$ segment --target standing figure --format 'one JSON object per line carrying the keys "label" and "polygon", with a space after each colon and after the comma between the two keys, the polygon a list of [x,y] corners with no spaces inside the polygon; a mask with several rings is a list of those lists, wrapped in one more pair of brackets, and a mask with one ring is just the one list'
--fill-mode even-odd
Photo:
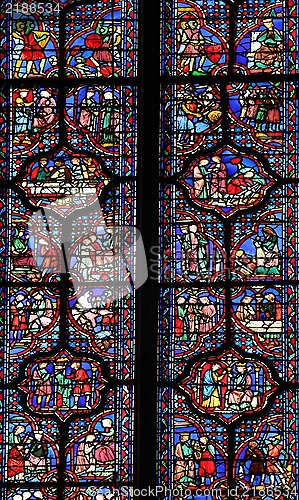
{"label": "standing figure", "polygon": [[70,408],[70,400],[72,393],[72,381],[67,377],[65,372],[66,370],[66,365],[68,360],[64,358],[60,358],[56,361],[55,368],[55,378],[56,400],[56,404],[58,408]]}
{"label": "standing figure", "polygon": [[177,123],[176,127],[177,135],[177,139],[179,144],[185,144],[192,145],[194,142],[194,135],[195,129],[193,121],[191,119],[190,115],[186,106],[187,102],[190,98],[185,91],[182,90],[177,93]]}
{"label": "standing figure", "polygon": [[208,263],[207,250],[208,242],[206,238],[199,232],[196,224],[192,224],[189,229],[190,233],[190,238],[191,248],[189,252],[188,258],[189,262],[189,274],[196,274],[196,277],[207,278],[208,276]]}
{"label": "standing figure", "polygon": [[122,33],[122,29],[121,25],[114,25],[112,26],[113,38],[113,56],[114,62],[120,69],[121,65],[121,51]]}
{"label": "standing figure", "polygon": [[287,452],[283,449],[283,445],[281,443],[281,438],[278,434],[278,436],[274,436],[269,439],[270,443],[265,446],[266,456],[266,474],[270,476],[270,482],[271,486],[275,486],[276,479],[280,478],[279,479],[282,485],[286,487],[287,474],[282,465],[280,461],[282,459],[288,461],[288,456]]}
{"label": "standing figure", "polygon": [[205,408],[214,410],[223,406],[222,394],[221,387],[221,383],[224,379],[226,375],[226,369],[223,369],[218,361],[213,361],[210,366],[210,368],[204,374],[203,378],[201,378],[200,373],[198,374],[197,387],[197,398],[198,402],[200,401],[199,396],[201,381],[202,383],[202,401],[201,406]]}
{"label": "standing figure", "polygon": [[212,483],[216,474],[216,451],[215,446],[210,443],[208,437],[202,436],[198,441],[194,442],[194,449],[195,463],[198,464],[198,471],[197,473],[202,485],[206,483],[206,479],[210,479],[210,484]]}
{"label": "standing figure", "polygon": [[203,159],[199,161],[196,165],[193,170],[193,196],[194,198],[206,200],[209,195],[209,190],[207,180],[208,173],[205,167],[209,164],[208,160]]}
{"label": "standing figure", "polygon": [[180,229],[182,233],[182,235],[179,239],[181,246],[181,269],[183,278],[188,278],[189,266],[189,261],[188,256],[191,249],[191,244],[188,225],[180,225]]}
{"label": "standing figure", "polygon": [[11,328],[12,335],[11,348],[15,347],[15,344],[21,341],[24,336],[28,333],[28,312],[27,307],[29,304],[27,296],[24,292],[19,292],[12,300],[10,306],[11,313],[12,317]]}
{"label": "standing figure", "polygon": [[106,91],[103,96],[104,98],[101,109],[101,123],[100,128],[102,136],[102,141],[104,146],[110,146],[115,144],[119,142],[119,136],[120,112],[118,100],[115,97],[112,92]]}
{"label": "standing figure", "polygon": [[210,189],[210,195],[211,199],[210,203],[217,202],[221,201],[227,190],[227,169],[225,164],[221,160],[220,156],[213,156],[212,160],[214,164],[211,170],[212,171]]}
{"label": "standing figure", "polygon": [[180,441],[175,448],[175,457],[176,457],[174,473],[174,484],[184,484],[186,485],[195,484],[195,470],[193,449],[190,440],[190,432],[182,432],[179,436]]}
{"label": "standing figure", "polygon": [[20,28],[20,33],[23,38],[24,46],[19,63],[16,66],[16,73],[18,73],[22,63],[22,61],[26,61],[26,72],[25,76],[29,76],[31,72],[34,74],[45,75],[44,70],[46,62],[45,47],[49,41],[50,35],[48,32],[39,31],[34,29],[34,22],[28,19]]}
{"label": "standing figure", "polygon": [[[199,21],[197,18],[193,17],[186,20],[181,20],[181,28],[178,34],[178,43],[179,41],[178,55],[181,60],[179,69],[181,73],[193,72],[195,70],[201,70],[205,59],[204,39],[201,33]],[[198,66],[195,68],[195,63],[198,58]]]}
{"label": "standing figure", "polygon": [[18,78],[21,76],[20,73],[21,68],[23,61],[21,58],[21,55],[24,49],[24,45],[25,43],[23,35],[24,35],[24,31],[25,25],[23,21],[17,21],[15,25],[15,29],[12,33],[13,48],[12,51],[12,58],[15,63],[15,67],[14,78]]}
{"label": "standing figure", "polygon": [[80,106],[79,121],[80,126],[87,129],[92,133],[96,133],[97,127],[97,121],[99,113],[99,105],[94,98],[95,94],[95,89],[89,88],[91,89],[87,89],[86,97],[82,99]]}
{"label": "standing figure", "polygon": [[273,87],[269,91],[266,101],[266,105],[268,110],[266,117],[266,130],[272,132],[276,132],[280,130],[281,120],[281,115],[280,108],[282,104],[282,99],[277,88]]}
{"label": "standing figure", "polygon": [[207,294],[206,296],[202,295],[199,299],[200,303],[199,314],[198,328],[199,332],[204,333],[210,332],[214,328],[216,321],[215,322],[217,312],[215,307]]}
{"label": "standing figure", "polygon": [[36,397],[37,402],[36,409],[37,411],[43,408],[48,408],[51,399],[52,393],[52,387],[51,380],[53,376],[47,369],[49,363],[40,361],[37,367],[33,372],[34,390],[34,394]]}
{"label": "standing figure", "polygon": [[250,462],[249,471],[251,478],[251,483],[253,484],[256,476],[260,477],[260,482],[264,482],[266,469],[265,468],[265,459],[263,453],[258,449],[258,444],[254,439],[248,443],[248,447],[245,454],[244,460]]}
{"label": "standing figure", "polygon": [[186,313],[187,315],[186,299],[183,297],[177,297],[176,302],[174,308],[175,308],[174,317],[174,328],[175,336],[181,341],[185,341],[188,339],[186,325]]}
{"label": "standing figure", "polygon": [[197,319],[199,311],[198,304],[198,297],[196,296],[192,296],[192,294],[189,298],[188,302],[187,311],[188,328],[190,335],[190,340],[192,341],[196,341],[197,339],[196,331],[198,326],[197,323]]}
{"label": "standing figure", "polygon": [[[15,101],[15,134],[21,134],[25,137],[22,140],[22,144],[30,144],[30,139],[27,134],[33,130],[34,110],[34,95],[32,90],[26,89],[19,89],[16,96]],[[17,138],[14,139],[17,140]]]}
{"label": "standing figure", "polygon": [[67,375],[67,377],[73,380],[75,384],[73,391],[74,398],[74,402],[73,409],[78,408],[79,399],[83,397],[85,398],[85,407],[91,409],[91,391],[90,378],[86,370],[82,366],[81,361],[76,361],[71,363],[71,367],[72,371],[70,375]]}
{"label": "standing figure", "polygon": [[263,86],[259,86],[259,94],[256,101],[257,107],[257,113],[255,119],[255,123],[257,132],[260,133],[257,135],[263,137],[263,134],[266,130],[266,118],[268,114],[267,97],[267,87]]}
{"label": "standing figure", "polygon": [[250,88],[241,95],[239,100],[242,107],[240,115],[240,119],[247,123],[252,124],[250,125],[255,125],[255,120],[257,115],[258,109],[257,98],[258,100],[258,92],[257,88]]}

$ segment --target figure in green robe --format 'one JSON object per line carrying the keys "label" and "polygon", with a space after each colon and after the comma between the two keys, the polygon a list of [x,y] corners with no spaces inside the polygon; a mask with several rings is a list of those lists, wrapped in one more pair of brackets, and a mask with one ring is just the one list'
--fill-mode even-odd
{"label": "figure in green robe", "polygon": [[104,96],[104,100],[102,110],[101,130],[103,143],[107,145],[112,145],[119,142],[119,136],[120,132],[119,128],[120,120],[120,113],[119,104],[116,99],[111,92],[105,92]]}
{"label": "figure in green robe", "polygon": [[280,253],[278,245],[278,236],[274,229],[270,227],[263,227],[262,232],[264,237],[263,241],[258,235],[254,240],[254,244],[256,248],[257,274],[276,276],[280,275]]}
{"label": "figure in green robe", "polygon": [[254,64],[257,69],[268,70],[274,70],[280,68],[282,63],[282,54],[284,50],[283,45],[283,39],[281,33],[274,27],[273,18],[275,15],[275,11],[263,18],[263,23],[266,29],[258,36],[257,40],[260,44],[260,46],[254,53]]}
{"label": "figure in green robe", "polygon": [[57,406],[61,407],[70,408],[70,400],[73,390],[72,381],[66,377],[65,372],[65,364],[59,364],[59,359],[56,366],[55,375],[56,399]]}

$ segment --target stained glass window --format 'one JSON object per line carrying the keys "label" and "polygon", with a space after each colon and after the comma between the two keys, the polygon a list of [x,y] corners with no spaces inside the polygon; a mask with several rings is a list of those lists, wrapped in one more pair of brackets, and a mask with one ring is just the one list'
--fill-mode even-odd
{"label": "stained glass window", "polygon": [[[1,22],[0,161],[0,321],[2,348],[1,369],[1,497],[6,500],[82,500],[129,499],[152,494],[152,490],[132,490],[132,486],[153,487],[160,498],[197,500],[297,498],[298,486],[298,220],[298,5],[292,0],[225,0],[62,0],[47,2],[5,3]],[[148,256],[149,281],[138,291],[131,272],[137,261],[127,250],[135,241],[135,226],[140,227]],[[120,237],[126,251],[120,252]]]}
{"label": "stained glass window", "polygon": [[1,280],[2,381],[3,385],[1,419],[2,490],[0,496],[8,500],[36,498],[84,500],[109,496],[116,485],[126,491],[132,480],[133,455],[135,304],[134,292],[128,290],[119,273],[118,279],[123,287],[116,300],[109,292],[109,274],[113,266],[115,229],[136,225],[136,187],[137,87],[134,79],[137,73],[137,6],[135,0],[84,2],[61,1],[47,3],[30,1],[3,5],[1,69]]}
{"label": "stained glass window", "polygon": [[297,212],[298,208],[298,83],[295,75],[298,70],[298,5],[290,0],[224,2],[220,0],[164,0],[162,4],[162,56],[160,196],[160,234],[161,258],[159,341],[159,407],[158,411],[159,453],[158,466],[159,484],[169,489],[164,497],[197,499],[232,498],[295,498],[298,493],[298,359],[297,332],[298,304],[297,272],[298,252]]}

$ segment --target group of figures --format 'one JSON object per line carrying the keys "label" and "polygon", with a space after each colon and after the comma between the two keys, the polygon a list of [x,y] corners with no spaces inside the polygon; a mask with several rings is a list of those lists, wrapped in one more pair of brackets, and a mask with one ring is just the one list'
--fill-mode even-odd
{"label": "group of figures", "polygon": [[182,185],[186,187],[192,200],[205,207],[215,209],[223,215],[227,215],[240,208],[255,204],[265,192],[272,182],[255,159],[241,155],[238,156],[228,148],[211,157],[199,158],[192,162],[187,173],[183,175],[181,181]]}
{"label": "group of figures", "polygon": [[[181,354],[203,344],[207,336],[220,329],[223,318],[223,299],[218,298],[214,293],[205,291],[197,293],[193,290],[184,289],[175,294],[173,308],[173,331],[176,344]],[[258,344],[268,351],[276,351],[281,347],[283,318],[283,305],[280,291],[274,288],[258,289],[249,289],[244,292],[238,293],[233,302],[234,321],[251,335],[253,334]],[[293,308],[288,307],[290,314]]]}
{"label": "group of figures", "polygon": [[122,68],[122,53],[123,39],[121,19],[117,19],[122,13],[118,10],[114,10],[113,14],[113,18],[94,21],[88,30],[82,30],[71,40],[67,46],[67,58],[66,63],[69,70],[76,70],[75,76],[87,77],[98,76],[102,76],[107,77],[120,75]]}
{"label": "group of figures", "polygon": [[9,436],[9,448],[7,464],[7,473],[8,479],[18,481],[24,481],[30,478],[36,481],[41,480],[43,476],[49,472],[57,469],[57,451],[55,446],[47,437],[43,432],[38,429],[34,429],[25,424],[16,424]]}
{"label": "group of figures", "polygon": [[176,124],[177,144],[179,149],[190,149],[199,144],[203,133],[219,125],[222,114],[219,101],[215,96],[211,87],[187,84],[188,85],[181,85],[177,93],[176,100],[177,107],[176,118]]}
{"label": "group of figures", "polygon": [[[247,486],[255,489],[255,495],[262,496],[262,489],[266,486],[277,487],[282,491],[289,492],[285,494],[291,496],[296,496],[296,487],[294,479],[293,470],[295,457],[293,453],[288,452],[288,437],[282,433],[281,420],[270,418],[265,421],[244,441],[238,449],[235,468],[236,475],[240,483]],[[269,496],[272,496],[270,492]]]}
{"label": "group of figures", "polygon": [[16,356],[21,351],[28,348],[32,341],[36,341],[36,339],[41,333],[45,333],[53,323],[57,314],[57,297],[55,299],[43,291],[34,289],[14,290],[10,300],[11,322],[10,331],[10,347]]}
{"label": "group of figures", "polygon": [[239,119],[244,123],[251,126],[254,130],[256,136],[261,140],[266,140],[270,137],[276,137],[281,138],[282,128],[282,108],[283,100],[281,91],[278,86],[272,86],[249,84],[249,86],[244,90],[240,92],[239,100],[240,106]]}
{"label": "group of figures", "polygon": [[[184,1],[180,3],[177,22],[176,40],[177,44],[175,54],[178,74],[204,75],[208,72],[217,73],[219,67],[225,67],[227,60],[227,45],[224,39],[224,32],[217,30],[210,24],[206,20],[199,8]],[[244,29],[236,44],[236,60],[240,67],[251,73],[280,73],[283,67],[282,53],[285,45],[282,29],[282,14],[281,7],[263,10],[256,24]]]}
{"label": "group of figures", "polygon": [[[245,130],[249,129],[255,140],[270,147],[281,147],[283,129],[284,105],[281,84],[251,84],[232,85],[229,94],[229,112],[234,121]],[[195,150],[206,140],[208,135],[217,129],[219,138],[221,134],[221,123],[222,113],[220,105],[220,93],[216,87],[185,84],[177,87],[176,96],[176,106],[175,113],[172,119],[178,151],[184,154]],[[168,120],[164,126],[169,127]],[[167,104],[165,110],[167,111]]]}
{"label": "group of figures", "polygon": [[235,316],[242,326],[255,334],[264,347],[271,350],[275,350],[281,345],[282,331],[283,308],[282,301],[280,294],[276,289],[267,289],[262,291],[258,290],[251,290],[236,299],[234,305]]}
{"label": "group of figures", "polygon": [[14,144],[16,148],[29,148],[36,140],[35,135],[48,128],[54,125],[57,112],[56,94],[51,90],[43,88],[37,89],[39,90],[22,88],[14,92],[13,98],[14,120],[14,130],[15,134],[14,139]]}
{"label": "group of figures", "polygon": [[280,484],[285,487],[289,479],[289,475],[286,467],[288,462],[288,455],[283,446],[281,436],[279,435],[269,437],[268,442],[259,444],[256,440],[249,441],[243,460],[240,461],[239,468],[239,477],[243,479],[245,474],[249,475],[251,484],[265,484],[266,475],[269,477],[269,485],[274,486]]}
{"label": "group of figures", "polygon": [[212,441],[206,436],[198,436],[194,439],[191,438],[191,432],[181,432],[179,435],[179,441],[175,447],[175,457],[174,482],[175,486],[183,485],[188,487],[212,484],[217,477],[219,472],[218,459],[216,452],[216,448]]}
{"label": "group of figures", "polygon": [[67,457],[68,468],[79,477],[95,477],[100,476],[110,480],[115,470],[115,432],[112,419],[107,417],[100,420],[100,424],[99,428],[94,428],[74,443],[71,447]]}
{"label": "group of figures", "polygon": [[191,294],[186,295],[183,290],[179,295],[178,293],[175,299],[174,322],[174,333],[178,340],[188,346],[192,343],[197,342],[199,338],[202,339],[206,334],[212,332],[219,320],[219,306],[215,300],[209,293]]}
{"label": "group of figures", "polygon": [[[120,93],[108,87],[84,87],[74,92],[70,92],[67,97],[66,118],[72,130],[79,132],[85,132],[92,143],[106,152],[110,153],[119,148],[121,132],[121,116]],[[17,152],[32,148],[36,143],[38,138],[42,132],[53,128],[57,120],[57,99],[56,92],[50,89],[40,88],[27,89],[21,88],[13,93],[14,125],[14,146]]]}
{"label": "group of figures", "polygon": [[[281,253],[281,244],[280,229],[278,225],[270,224],[262,224],[253,235],[245,236],[234,252],[232,262],[233,266],[233,270],[237,272],[239,276],[250,277],[268,276],[272,278],[280,277],[282,272]],[[179,222],[179,228],[177,244],[177,251],[180,256],[178,263],[178,279],[194,280],[205,279],[210,275],[215,275],[223,269],[224,257],[220,249],[202,231],[198,224],[194,223]]]}
{"label": "group of figures", "polygon": [[[112,18],[108,10],[108,19],[99,19],[91,23],[88,30],[84,29],[77,31],[76,36],[72,36],[66,47],[66,67],[68,76],[75,77],[111,76],[120,74],[122,69],[122,60],[123,30],[120,9],[113,13],[120,19]],[[41,21],[39,17],[28,12],[26,17],[15,12],[12,36],[13,46],[13,66],[15,78],[41,76],[57,76],[58,64],[58,55],[56,31],[50,28],[49,23]]]}
{"label": "group of figures", "polygon": [[[264,488],[279,486],[283,489],[290,486],[290,477],[289,458],[285,449],[281,434],[277,433],[266,432],[261,436],[248,440],[238,453],[238,479],[246,481],[246,485],[251,485],[255,487],[257,493]],[[211,494],[216,480],[225,474],[225,467],[221,449],[217,447],[211,438],[205,435],[199,436],[197,429],[186,432],[180,432],[175,446],[174,457],[174,483],[176,487],[184,486],[191,490],[201,487],[209,487]],[[240,484],[239,495],[243,489]]]}
{"label": "group of figures", "polygon": [[67,98],[67,116],[70,122],[71,126],[76,127],[87,132],[92,142],[98,147],[100,146],[109,152],[115,148],[119,147],[121,132],[121,117],[120,92],[109,87],[94,87],[82,87],[74,93],[70,93]]}
{"label": "group of figures", "polygon": [[29,167],[25,180],[22,181],[22,187],[27,192],[33,203],[37,205],[41,203],[45,204],[51,201],[56,201],[64,211],[66,215],[71,208],[71,200],[65,196],[79,194],[88,198],[88,202],[95,195],[97,185],[100,190],[102,186],[105,178],[104,174],[100,182],[100,177],[102,173],[98,164],[93,158],[84,156],[75,155],[71,156],[65,154],[51,158],[43,157]]}
{"label": "group of figures", "polygon": [[28,377],[22,387],[28,394],[28,404],[33,410],[46,413],[52,413],[57,410],[59,415],[63,417],[69,414],[70,410],[88,411],[97,406],[100,400],[100,396],[99,391],[104,387],[104,382],[101,376],[101,367],[97,363],[84,360],[73,360],[63,354],[54,360],[41,360],[36,364],[28,368]]}
{"label": "group of figures", "polygon": [[[20,482],[29,480],[35,482],[44,481],[47,476],[51,475],[55,483],[57,474],[58,458],[57,447],[52,439],[44,432],[25,421],[13,425],[9,438],[8,448],[7,475],[8,479]],[[77,478],[88,477],[111,479],[115,470],[115,434],[113,417],[99,415],[87,433],[77,435],[68,443],[66,455],[66,472]],[[22,500],[31,498],[25,492],[21,496]],[[45,498],[35,494],[34,498]]]}
{"label": "group of figures", "polygon": [[234,353],[229,352],[220,357],[195,365],[191,373],[180,385],[191,397],[195,405],[203,411],[216,413],[222,418],[229,421],[233,420],[241,413],[252,411],[263,407],[268,397],[275,389],[275,384],[271,378],[268,368],[260,362],[244,359],[235,355]]}

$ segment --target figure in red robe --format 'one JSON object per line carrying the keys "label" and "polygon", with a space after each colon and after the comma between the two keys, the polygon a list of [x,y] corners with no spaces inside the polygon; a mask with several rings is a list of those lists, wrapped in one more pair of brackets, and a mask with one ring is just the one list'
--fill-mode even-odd
{"label": "figure in red robe", "polygon": [[24,445],[28,437],[28,435],[23,436],[26,428],[22,425],[17,425],[14,429],[9,435],[9,441],[8,466],[8,478],[10,479],[14,478],[14,480],[24,480],[25,470],[25,461],[26,451]]}
{"label": "figure in red robe", "polygon": [[[50,37],[49,33],[42,31],[38,31],[34,29],[34,22],[30,20],[26,20],[25,24],[20,24],[18,35],[22,38],[23,44],[23,49],[21,53],[19,65],[18,63],[16,69],[17,74],[19,70],[22,63],[22,61],[26,61],[26,77],[32,72],[35,74],[43,75],[46,62],[45,47],[48,42]],[[39,60],[39,68],[36,66]]]}
{"label": "figure in red robe", "polygon": [[222,162],[220,156],[213,156],[212,160],[214,164],[212,168],[212,173],[210,189],[210,194],[212,201],[217,201],[223,197],[226,193],[227,185],[227,171],[225,163]]}
{"label": "figure in red robe", "polygon": [[86,408],[91,408],[91,391],[90,378],[86,370],[82,366],[80,361],[76,361],[71,364],[72,373],[66,377],[74,380],[75,384],[73,393],[74,395],[74,404],[73,408],[78,408],[79,399],[83,396],[85,397],[85,404]]}
{"label": "figure in red robe", "polygon": [[115,460],[115,436],[112,419],[108,418],[104,418],[101,422],[101,424],[104,429],[101,433],[103,438],[100,444],[95,451],[95,457],[96,461],[98,461],[102,463],[106,463],[111,462]]}
{"label": "figure in red robe", "polygon": [[198,464],[198,470],[197,474],[204,484],[207,478],[212,483],[216,474],[216,452],[215,448],[209,441],[208,437],[204,436],[194,443],[194,453],[196,464]]}

